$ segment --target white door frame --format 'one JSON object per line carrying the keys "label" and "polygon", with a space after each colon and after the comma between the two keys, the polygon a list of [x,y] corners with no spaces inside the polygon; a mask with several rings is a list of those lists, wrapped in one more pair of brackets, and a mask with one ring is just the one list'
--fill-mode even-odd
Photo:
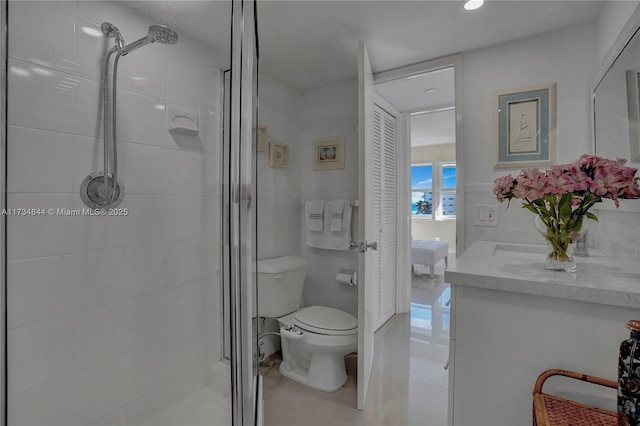
{"label": "white door frame", "polygon": [[[462,121],[463,100],[462,79],[462,55],[452,56],[423,62],[391,70],[374,74],[374,85],[411,76],[453,67],[454,71],[456,125],[456,151],[457,179],[456,193],[458,193],[456,211],[456,256],[460,255],[465,249],[465,226],[464,213],[465,209],[463,152],[464,140]],[[398,226],[397,231],[397,283],[411,283],[410,266],[411,217],[410,204],[410,171],[411,159],[410,152],[409,111],[402,111],[398,125],[397,176],[397,199],[398,203],[397,212]],[[409,312],[411,304],[411,296],[410,285],[396,285],[396,313],[404,313]]]}

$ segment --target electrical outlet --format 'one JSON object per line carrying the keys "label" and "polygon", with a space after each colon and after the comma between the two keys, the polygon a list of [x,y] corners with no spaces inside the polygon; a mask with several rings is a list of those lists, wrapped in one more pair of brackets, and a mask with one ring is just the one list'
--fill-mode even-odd
{"label": "electrical outlet", "polygon": [[497,215],[498,205],[475,205],[474,214],[474,225],[480,226],[497,227]]}
{"label": "electrical outlet", "polygon": [[492,207],[490,207],[486,209],[487,215],[487,223],[492,224],[496,222],[496,210]]}

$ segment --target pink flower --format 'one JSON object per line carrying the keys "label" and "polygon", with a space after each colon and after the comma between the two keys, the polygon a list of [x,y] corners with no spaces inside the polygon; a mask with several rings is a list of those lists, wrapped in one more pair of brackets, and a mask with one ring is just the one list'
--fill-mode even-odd
{"label": "pink flower", "polygon": [[586,154],[582,154],[576,162],[575,164],[580,168],[584,166],[591,168],[595,168],[597,164],[600,159],[600,157],[595,156]]}
{"label": "pink flower", "polygon": [[505,196],[509,194],[514,185],[514,178],[510,173],[509,175],[498,178],[494,180],[494,185],[493,192],[501,203],[503,200],[504,202]]}
{"label": "pink flower", "polygon": [[524,169],[520,175],[521,179],[518,185],[518,192],[526,194],[522,197],[531,200],[535,200],[543,197],[544,195],[552,193],[548,178],[545,173],[533,168]]}
{"label": "pink flower", "polygon": [[580,173],[580,170],[571,165],[554,165],[547,171],[548,179],[549,192],[553,194],[563,194],[576,191],[576,187],[575,180],[573,173]]}
{"label": "pink flower", "polygon": [[[572,194],[571,200],[572,212],[577,210],[576,214],[584,215],[596,202],[600,202],[602,198],[610,198],[618,208],[620,199],[640,198],[640,177],[636,177],[637,169],[625,166],[626,160],[620,158],[612,160],[592,155],[585,154],[573,163],[553,165],[545,172],[532,168],[523,169],[518,176],[507,175],[494,180],[494,187],[493,191],[499,201],[515,198],[522,199],[524,204],[530,209],[546,217],[551,224],[560,213],[559,205],[565,194]],[[538,200],[545,200],[542,208]]]}
{"label": "pink flower", "polygon": [[573,189],[568,192],[585,191],[590,188],[592,181],[586,173],[582,171],[578,170],[571,176],[573,183]]}

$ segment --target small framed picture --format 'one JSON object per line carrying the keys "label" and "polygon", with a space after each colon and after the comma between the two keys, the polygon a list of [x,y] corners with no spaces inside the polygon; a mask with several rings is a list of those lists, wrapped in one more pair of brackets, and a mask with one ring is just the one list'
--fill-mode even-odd
{"label": "small framed picture", "polygon": [[268,129],[266,125],[259,124],[257,132],[257,152],[265,152],[269,150],[268,132],[267,134]]}
{"label": "small framed picture", "polygon": [[556,84],[547,85],[497,92],[494,96],[494,106],[495,150],[494,155],[496,168],[548,167],[555,162],[556,124],[555,104],[556,100]]}
{"label": "small framed picture", "polygon": [[322,170],[336,170],[345,168],[344,136],[339,136],[320,140],[315,142],[314,145],[313,170],[317,171]]}
{"label": "small framed picture", "polygon": [[288,167],[289,151],[289,147],[287,144],[283,144],[275,142],[269,142],[269,165],[273,167],[279,167],[284,168]]}

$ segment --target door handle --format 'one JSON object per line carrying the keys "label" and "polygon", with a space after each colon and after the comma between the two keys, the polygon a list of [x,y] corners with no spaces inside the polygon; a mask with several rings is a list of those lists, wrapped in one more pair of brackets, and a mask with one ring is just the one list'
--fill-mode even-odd
{"label": "door handle", "polygon": [[377,242],[370,242],[370,243],[365,240],[364,242],[357,242],[351,241],[349,247],[351,250],[358,249],[360,253],[362,253],[366,252],[369,248],[373,250],[377,250],[378,246]]}

